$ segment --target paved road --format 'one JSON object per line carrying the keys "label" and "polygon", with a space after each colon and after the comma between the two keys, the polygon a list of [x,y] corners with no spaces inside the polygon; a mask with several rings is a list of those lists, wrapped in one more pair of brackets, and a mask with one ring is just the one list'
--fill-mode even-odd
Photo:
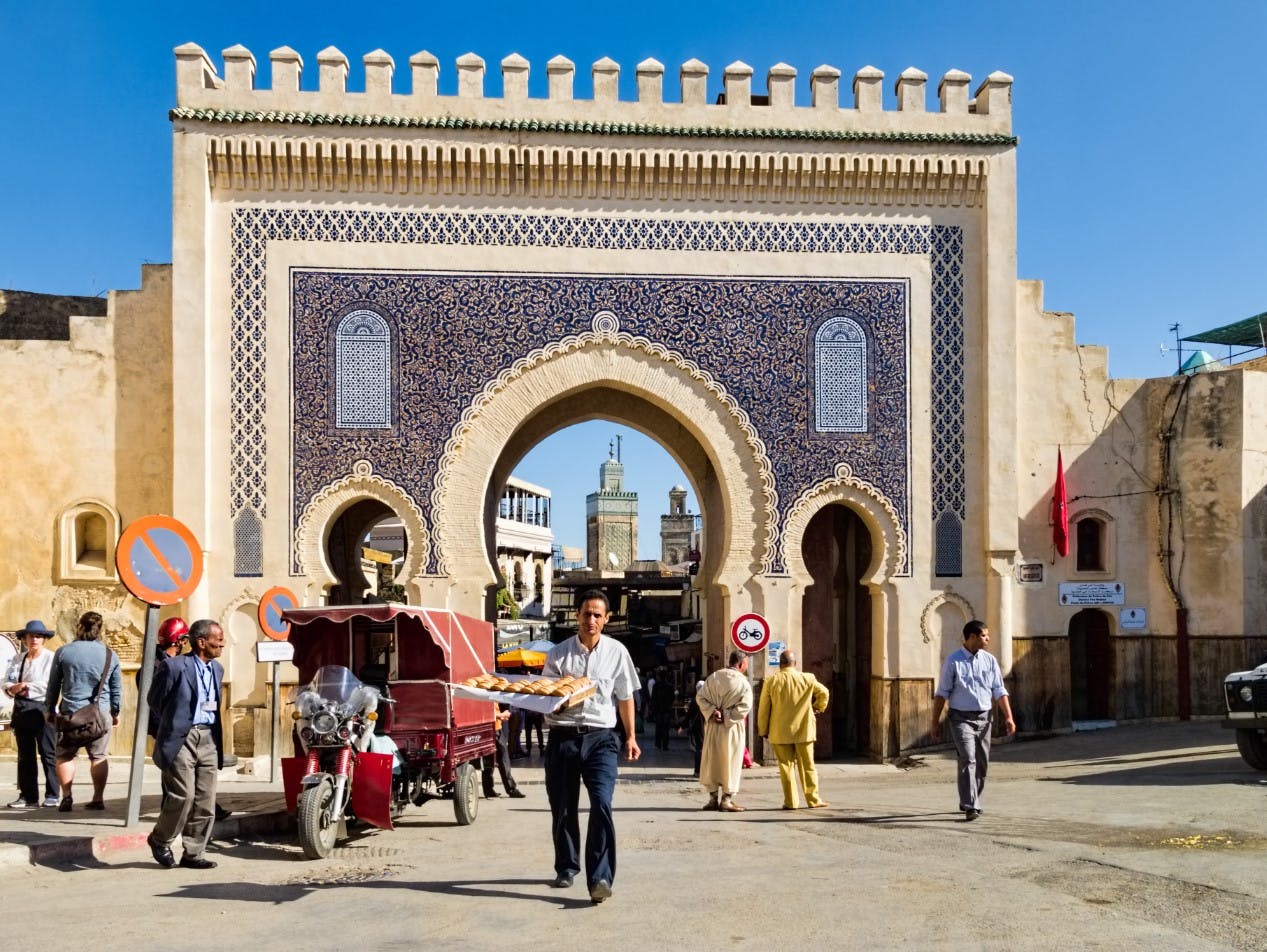
{"label": "paved road", "polygon": [[[821,767],[830,810],[785,813],[773,769],[745,772],[742,815],[705,813],[681,752],[659,755],[628,771],[617,792],[620,857],[614,898],[592,907],[581,883],[566,892],[550,888],[549,816],[537,760],[516,765],[527,799],[484,801],[476,824],[458,829],[444,802],[413,811],[395,833],[374,832],[346,841],[329,860],[308,863],[286,838],[248,838],[217,844],[218,869],[205,873],[158,869],[144,849],[113,852],[100,862],[2,868],[4,894],[58,928],[59,941],[131,950],[355,944],[355,948],[505,949],[533,946],[558,950],[781,948],[923,945],[940,948],[1047,949],[1144,947],[1154,949],[1267,949],[1267,776],[1243,766],[1226,732],[1209,722],[1133,727],[999,746],[983,818],[969,825],[955,810],[952,756],[935,752],[904,768],[859,762]],[[241,810],[277,797],[257,791],[230,793]],[[0,840],[10,839],[18,824],[0,815]],[[57,821],[50,815],[26,820],[42,829]]]}

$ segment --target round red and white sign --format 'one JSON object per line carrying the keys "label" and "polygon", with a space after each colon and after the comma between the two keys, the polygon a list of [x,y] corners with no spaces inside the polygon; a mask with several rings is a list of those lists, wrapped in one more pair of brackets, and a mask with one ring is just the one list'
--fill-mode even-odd
{"label": "round red and white sign", "polygon": [[731,638],[736,647],[745,652],[755,653],[764,649],[770,640],[771,632],[769,623],[762,615],[754,613],[747,613],[738,617],[731,626]]}

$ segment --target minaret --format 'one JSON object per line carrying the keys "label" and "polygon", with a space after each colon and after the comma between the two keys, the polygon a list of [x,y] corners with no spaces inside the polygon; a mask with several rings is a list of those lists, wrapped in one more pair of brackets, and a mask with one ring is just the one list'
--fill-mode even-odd
{"label": "minaret", "polygon": [[623,492],[623,464],[620,459],[619,436],[609,447],[609,458],[601,464],[599,471],[599,491],[586,496],[587,562],[589,568],[600,571],[624,571],[637,557],[638,501],[636,493]]}
{"label": "minaret", "polygon": [[676,565],[689,561],[692,550],[692,539],[695,523],[695,515],[687,512],[685,504],[688,491],[680,485],[676,485],[669,491],[669,513],[661,516],[661,562],[666,565]]}

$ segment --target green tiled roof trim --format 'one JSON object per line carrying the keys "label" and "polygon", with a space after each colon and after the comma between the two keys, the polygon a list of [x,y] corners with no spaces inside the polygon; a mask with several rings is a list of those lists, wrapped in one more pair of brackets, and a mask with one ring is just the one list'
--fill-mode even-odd
{"label": "green tiled roof trim", "polygon": [[214,123],[266,123],[290,125],[488,130],[492,131],[566,133],[601,135],[659,136],[707,138],[821,140],[826,141],[994,146],[1015,147],[1019,141],[1015,136],[993,133],[895,133],[837,130],[805,130],[778,128],[679,127],[632,123],[519,119],[480,120],[456,117],[413,117],[341,114],[337,115],[297,112],[194,109],[181,107],[170,110],[170,120],[189,120]]}

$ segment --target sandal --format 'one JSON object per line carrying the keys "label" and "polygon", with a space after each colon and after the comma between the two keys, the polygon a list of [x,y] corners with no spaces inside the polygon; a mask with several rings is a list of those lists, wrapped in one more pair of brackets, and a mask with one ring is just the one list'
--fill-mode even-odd
{"label": "sandal", "polygon": [[100,811],[105,811],[105,805],[103,801],[95,800],[87,803],[84,808],[87,810]]}

